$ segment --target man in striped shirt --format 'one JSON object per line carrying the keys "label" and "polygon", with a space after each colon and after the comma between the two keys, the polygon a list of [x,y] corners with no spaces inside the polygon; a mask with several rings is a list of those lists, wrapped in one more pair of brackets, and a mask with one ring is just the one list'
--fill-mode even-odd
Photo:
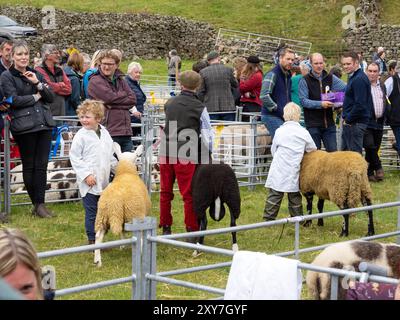
{"label": "man in striped shirt", "polygon": [[386,87],[379,82],[379,65],[374,62],[369,64],[367,68],[367,76],[371,83],[371,91],[374,109],[372,113],[372,116],[368,124],[364,137],[365,158],[368,163],[368,175],[369,181],[377,182],[383,180],[384,176],[384,173],[378,153],[382,140],[384,120],[386,107]]}

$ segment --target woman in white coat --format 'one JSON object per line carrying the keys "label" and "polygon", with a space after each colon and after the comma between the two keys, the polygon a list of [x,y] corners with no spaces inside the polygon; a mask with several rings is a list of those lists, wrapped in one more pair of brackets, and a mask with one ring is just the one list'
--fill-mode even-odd
{"label": "woman in white coat", "polygon": [[269,192],[266,201],[263,218],[268,221],[276,219],[285,191],[288,195],[288,203],[289,212],[292,217],[303,214],[302,205],[302,197],[299,191],[299,180],[300,166],[304,153],[313,151],[317,149],[315,144],[309,132],[299,124],[301,109],[297,104],[290,102],[284,108],[284,116],[285,123],[277,129],[272,144],[271,151],[273,158],[270,168],[265,186],[269,188]]}

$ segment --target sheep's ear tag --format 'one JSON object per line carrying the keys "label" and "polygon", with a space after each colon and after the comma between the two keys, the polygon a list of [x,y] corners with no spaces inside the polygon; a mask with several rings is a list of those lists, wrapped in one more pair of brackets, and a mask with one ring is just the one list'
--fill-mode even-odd
{"label": "sheep's ear tag", "polygon": [[121,156],[122,154],[120,145],[116,142],[113,142],[113,148],[114,152],[117,156],[118,159],[121,159]]}

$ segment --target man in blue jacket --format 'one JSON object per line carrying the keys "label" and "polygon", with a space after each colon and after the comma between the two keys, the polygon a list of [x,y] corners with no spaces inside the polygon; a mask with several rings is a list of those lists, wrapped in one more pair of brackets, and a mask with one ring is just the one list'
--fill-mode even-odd
{"label": "man in blue jacket", "polygon": [[284,123],[283,114],[283,109],[288,102],[291,102],[291,75],[290,71],[294,62],[295,54],[291,49],[286,48],[280,51],[279,59],[279,63],[270,71],[265,75],[262,84],[260,95],[263,105],[261,111],[261,120],[268,130],[272,138],[274,138],[275,131]]}
{"label": "man in blue jacket", "polygon": [[372,114],[373,107],[373,103],[371,91],[371,85],[367,76],[360,67],[357,53],[353,52],[348,52],[343,54],[342,59],[343,70],[348,74],[349,78],[345,93],[345,96],[343,106],[343,121],[342,144],[342,150],[355,151],[362,154],[364,134]]}

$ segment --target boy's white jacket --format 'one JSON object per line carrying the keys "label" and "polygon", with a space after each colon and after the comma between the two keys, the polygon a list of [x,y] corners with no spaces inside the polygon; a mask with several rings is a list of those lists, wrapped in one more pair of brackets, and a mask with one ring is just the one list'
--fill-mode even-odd
{"label": "boy's white jacket", "polygon": [[271,149],[273,160],[270,167],[267,180],[265,186],[280,192],[299,192],[299,180],[300,166],[304,153],[316,150],[316,146],[309,132],[297,122],[291,121],[287,121],[276,130]]}
{"label": "boy's white jacket", "polygon": [[[81,196],[82,198],[88,193],[96,195],[100,195],[102,191],[106,188],[109,183],[109,180],[111,167],[115,167],[117,163],[117,159],[113,155],[113,141],[109,133],[104,126],[100,125],[101,130],[100,139],[94,130],[89,130],[82,128],[79,130],[73,139],[70,152],[70,160],[73,168],[76,173],[78,183]],[[96,185],[89,187],[84,181],[84,179],[92,173],[96,179]]]}

